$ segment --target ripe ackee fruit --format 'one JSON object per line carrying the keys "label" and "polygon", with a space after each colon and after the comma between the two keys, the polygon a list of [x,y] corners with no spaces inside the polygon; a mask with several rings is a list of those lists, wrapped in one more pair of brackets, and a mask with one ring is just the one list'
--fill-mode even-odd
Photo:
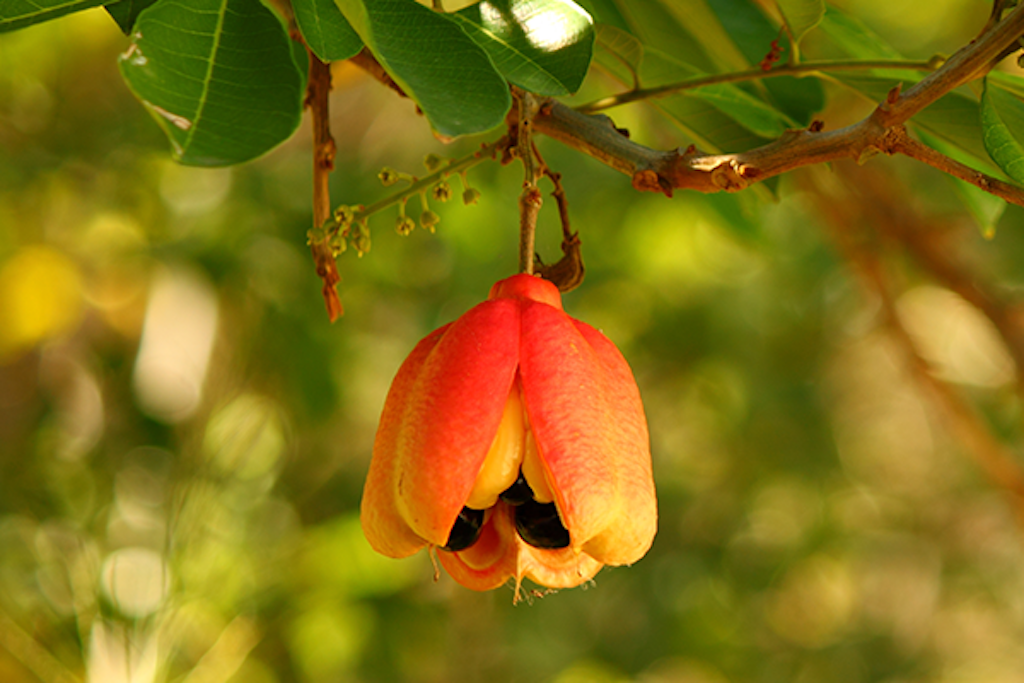
{"label": "ripe ackee fruit", "polygon": [[545,280],[523,273],[495,283],[487,300],[420,341],[400,368],[385,402],[362,502],[362,526],[373,549],[392,557],[406,557],[429,545],[438,547],[440,562],[458,583],[475,590],[495,589],[514,576],[518,585],[524,577],[549,588],[573,587],[592,578],[603,565],[631,564],[647,553],[656,532],[657,514],[646,418],[631,369],[613,344],[597,330],[565,314],[557,287]]}

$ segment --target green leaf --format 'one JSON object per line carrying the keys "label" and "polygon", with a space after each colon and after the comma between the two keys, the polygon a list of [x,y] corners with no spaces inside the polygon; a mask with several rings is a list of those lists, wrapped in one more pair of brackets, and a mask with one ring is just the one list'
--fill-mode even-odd
{"label": "green leaf", "polygon": [[[762,100],[733,84],[716,84],[685,91],[685,96],[706,101],[759,137],[768,139],[777,137],[790,127],[796,127],[796,123],[787,116]],[[653,49],[647,49],[641,75],[644,85],[648,87],[663,83],[698,77],[706,75]]]}
{"label": "green leaf", "polygon": [[788,128],[796,128],[797,124],[783,113],[761,100],[734,86],[723,84],[704,87],[691,91],[690,95],[707,101],[757,135],[766,138],[779,137]]}
{"label": "green leaf", "polygon": [[[1007,202],[1001,198],[959,179],[947,176],[954,184],[957,194],[968,211],[973,215],[983,235],[988,238],[994,237],[997,224],[1007,206]],[[999,175],[998,170],[994,170],[963,153],[961,149],[923,131],[917,131],[917,135],[923,143],[948,157],[991,175]]]}
{"label": "green leaf", "polygon": [[688,31],[675,17],[669,7],[659,1],[632,2],[609,0],[609,4],[615,4],[629,23],[629,32],[641,40],[645,47],[660,50],[664,53],[705,73],[714,73],[717,69],[716,63],[699,39]]}
{"label": "green leaf", "polygon": [[[954,91],[941,98],[913,117],[907,124],[913,128],[922,128],[952,144],[978,160],[988,160],[988,155],[982,142],[982,129],[978,101],[959,92]],[[895,79],[891,73],[886,77],[837,71],[828,73],[831,78],[860,92],[873,102],[878,103],[883,101],[890,90],[901,84],[906,88],[924,76],[920,73],[908,72],[904,74],[907,78]]]}
{"label": "green leaf", "polygon": [[170,140],[175,158],[182,163],[206,166],[228,165],[243,162],[265,153],[291,135],[301,120],[304,77],[293,58],[291,42],[278,17],[257,0],[163,0],[143,12],[137,20],[132,44],[120,59],[121,71],[130,88],[152,114]]}
{"label": "green leaf", "polygon": [[657,0],[681,27],[701,45],[714,64],[713,72],[739,70],[746,68],[749,64],[734,36],[729,33],[706,0],[691,0],[681,3],[676,0]]}
{"label": "green leaf", "polygon": [[308,46],[321,61],[328,62],[347,59],[353,56],[363,48],[363,42],[345,18],[333,0],[293,0],[292,4],[295,14],[296,22]]}
{"label": "green leaf", "polygon": [[443,136],[452,137],[485,131],[500,125],[511,104],[507,83],[496,70],[485,52],[457,25],[456,21],[409,0],[335,0],[345,17],[389,74],[419,106],[435,130]]}
{"label": "green leaf", "polygon": [[775,0],[782,14],[795,47],[807,32],[821,22],[825,12],[824,0]]}
{"label": "green leaf", "polygon": [[992,71],[986,76],[989,82],[1020,97],[1024,98],[1024,78],[1009,73],[998,71]]}
{"label": "green leaf", "polygon": [[[711,0],[711,6],[727,32],[747,59],[743,69],[759,63],[770,52],[772,41],[778,37],[778,26],[769,20],[759,6],[746,0]],[[824,107],[825,101],[824,87],[817,78],[776,77],[767,79],[753,87],[766,93],[769,100],[801,126],[805,128]]]}
{"label": "green leaf", "polygon": [[141,11],[152,5],[156,0],[118,0],[105,6],[106,10],[115,21],[125,35],[129,35]]}
{"label": "green leaf", "polygon": [[904,57],[888,43],[872,31],[858,19],[846,14],[829,5],[821,23],[821,29],[835,45],[852,57],[872,60],[887,59],[900,60]]}
{"label": "green leaf", "polygon": [[986,78],[981,103],[981,117],[984,145],[991,157],[1008,176],[1018,183],[1024,184],[1024,104],[1019,97]]}
{"label": "green leaf", "polygon": [[580,86],[587,72],[592,55],[595,34],[591,15],[570,0],[485,0],[450,16],[460,22],[463,29],[490,57],[497,70],[509,81],[531,92],[554,96],[574,93]]}
{"label": "green leaf", "polygon": [[[625,83],[631,79],[634,86],[638,88],[639,71],[643,58],[644,46],[636,37],[626,31],[610,25],[598,24],[596,30],[598,53],[601,63]],[[629,79],[623,77],[619,72],[620,68],[625,68],[629,74]]]}
{"label": "green leaf", "polygon": [[[650,105],[662,111],[673,123],[681,128],[705,151],[716,152],[745,150],[765,143],[795,123],[785,115],[746,91],[731,84],[721,84],[684,91],[680,93],[648,100]],[[598,26],[599,44],[596,59],[611,75],[626,84],[631,84],[638,77],[646,88],[707,75],[655,49],[645,47],[629,33],[607,26]]]}
{"label": "green leaf", "polygon": [[109,0],[0,0],[0,33],[7,32],[60,17],[64,15],[98,6]]}
{"label": "green leaf", "polygon": [[583,6],[594,19],[597,26],[606,25],[612,26],[624,31],[629,31],[628,21],[614,0],[579,0],[579,4]]}

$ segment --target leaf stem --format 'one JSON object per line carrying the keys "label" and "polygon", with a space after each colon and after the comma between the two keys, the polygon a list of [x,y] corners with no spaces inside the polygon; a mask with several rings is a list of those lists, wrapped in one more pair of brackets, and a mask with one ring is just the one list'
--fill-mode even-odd
{"label": "leaf stem", "polygon": [[[313,228],[317,231],[331,219],[331,203],[329,185],[329,175],[334,167],[336,145],[330,130],[329,96],[332,85],[330,66],[324,63],[307,47],[309,62],[309,73],[305,104],[310,111],[313,142]],[[323,282],[322,293],[330,321],[334,321],[343,314],[343,306],[337,291],[337,285],[340,281],[333,251],[326,236],[323,240],[310,240],[310,248],[316,267],[316,272]]]}
{"label": "leaf stem", "polygon": [[537,166],[533,151],[532,135],[533,119],[538,110],[537,99],[530,93],[514,87],[513,91],[518,104],[518,115],[516,123],[516,150],[524,168],[523,190],[519,198],[520,218],[519,273],[534,274],[536,222],[542,202],[542,196],[537,186]]}
{"label": "leaf stem", "polygon": [[583,113],[593,113],[636,101],[668,96],[676,93],[713,85],[748,81],[783,76],[791,76],[824,71],[849,71],[879,69],[903,69],[932,71],[939,67],[943,61],[940,57],[924,61],[898,60],[853,61],[849,60],[823,60],[781,65],[768,70],[757,68],[741,71],[697,77],[650,88],[635,88],[626,92],[602,98],[574,108]]}
{"label": "leaf stem", "polygon": [[495,153],[506,142],[506,138],[502,137],[494,142],[482,145],[480,149],[460,159],[452,161],[426,176],[416,180],[405,189],[384,198],[368,206],[355,207],[352,222],[358,222],[395,204],[406,202],[412,196],[424,193],[440,180],[453,174],[459,174],[483,161],[494,157]]}
{"label": "leaf stem", "polygon": [[894,143],[892,150],[935,168],[1016,205],[1024,206],[1024,188],[1008,183],[967,166],[929,147],[906,135],[905,130],[899,127],[900,134]]}
{"label": "leaf stem", "polygon": [[[943,162],[917,147],[905,145],[902,124],[952,90],[986,74],[1005,52],[1015,47],[1024,30],[1024,6],[1019,6],[971,43],[957,51],[932,72],[905,90],[895,87],[867,118],[843,128],[825,131],[821,121],[814,122],[807,130],[788,131],[771,143],[749,150],[726,154],[708,154],[693,147],[661,151],[635,143],[618,130],[607,116],[588,115],[552,99],[543,101],[533,124],[534,130],[585,153],[632,177],[633,187],[639,191],[655,191],[671,196],[674,190],[686,189],[704,192],[739,191],[764,180],[801,167],[845,159],[863,162],[877,153],[907,155],[973,182],[967,169]],[[975,184],[987,191],[1008,190],[999,195],[1011,202],[1021,201],[1012,191],[985,178],[974,176]],[[809,62],[799,66],[804,69],[830,64],[834,70],[836,63]],[[779,67],[768,74],[794,73],[792,68]],[[743,73],[709,78],[737,78]],[[607,106],[625,101],[616,100]]]}

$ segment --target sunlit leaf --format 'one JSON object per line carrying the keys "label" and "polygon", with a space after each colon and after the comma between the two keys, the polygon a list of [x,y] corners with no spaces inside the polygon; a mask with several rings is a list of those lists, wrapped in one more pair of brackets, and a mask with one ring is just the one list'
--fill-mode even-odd
{"label": "sunlit leaf", "polygon": [[784,18],[791,37],[794,43],[799,43],[805,34],[820,23],[825,13],[824,0],[775,0]]}
{"label": "sunlit leaf", "polygon": [[991,157],[1015,182],[1024,183],[1024,102],[1017,96],[986,79],[981,102],[981,117],[984,145]]}
{"label": "sunlit leaf", "polygon": [[293,0],[292,5],[297,23],[308,46],[319,59],[325,62],[348,59],[357,53],[363,46],[362,41],[341,12],[333,0]]}
{"label": "sunlit leaf", "polygon": [[1,0],[0,5],[0,33],[10,31],[50,20],[64,15],[98,6],[104,4],[104,0]]}
{"label": "sunlit leaf", "polygon": [[457,20],[470,37],[485,50],[500,73],[511,82],[529,91],[544,95],[563,95],[575,92],[583,81],[590,63],[595,35],[592,19],[584,10],[570,0],[485,0],[450,16]]}
{"label": "sunlit leaf", "polygon": [[131,46],[120,58],[121,71],[127,83],[169,137],[175,158],[184,164],[211,166],[239,163],[263,154],[290,136],[300,121],[302,108],[303,76],[294,61],[291,42],[277,16],[260,3],[252,0],[221,0],[212,6],[204,0],[170,0],[153,5],[139,17]]}
{"label": "sunlit leaf", "polygon": [[391,76],[420,107],[435,130],[441,135],[452,137],[488,130],[500,125],[512,102],[505,79],[496,71],[487,54],[450,18],[409,0],[334,0],[348,21]]}

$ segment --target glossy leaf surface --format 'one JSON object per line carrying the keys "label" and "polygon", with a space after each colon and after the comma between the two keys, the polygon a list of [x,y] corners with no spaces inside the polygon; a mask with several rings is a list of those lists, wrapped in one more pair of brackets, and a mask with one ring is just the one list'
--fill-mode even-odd
{"label": "glossy leaf surface", "polygon": [[175,158],[184,164],[214,166],[240,163],[265,153],[291,135],[301,119],[304,77],[294,59],[292,45],[279,19],[257,0],[221,0],[215,6],[201,0],[165,0],[139,16],[132,44],[120,59],[121,72],[135,94],[153,115],[170,140]]}
{"label": "glossy leaf surface", "polygon": [[348,59],[357,53],[364,46],[361,39],[332,0],[293,0],[292,5],[297,23],[307,44],[316,56],[326,62]]}
{"label": "glossy leaf surface", "polygon": [[443,136],[452,137],[485,131],[498,126],[511,105],[511,99],[505,79],[496,71],[487,54],[452,19],[409,0],[334,0],[349,22],[385,69],[422,110],[434,129]]}
{"label": "glossy leaf surface", "polygon": [[[745,0],[712,0],[710,4],[728,34],[745,57],[745,62],[738,69],[749,69],[760,63],[771,50],[772,42],[778,37],[779,27],[770,20],[758,6]],[[796,121],[799,126],[808,126],[814,116],[821,111],[825,103],[824,89],[820,80],[813,78],[775,77],[742,86],[750,91],[763,93],[767,101],[772,103]]]}
{"label": "glossy leaf surface", "polygon": [[580,86],[587,72],[592,54],[595,33],[591,16],[570,0],[486,0],[452,15],[472,39],[487,52],[499,72],[511,82],[529,91],[544,95],[563,95],[575,92]]}
{"label": "glossy leaf surface", "polygon": [[0,33],[14,30],[60,17],[72,13],[98,6],[104,4],[103,0],[3,0],[0,4]]}

